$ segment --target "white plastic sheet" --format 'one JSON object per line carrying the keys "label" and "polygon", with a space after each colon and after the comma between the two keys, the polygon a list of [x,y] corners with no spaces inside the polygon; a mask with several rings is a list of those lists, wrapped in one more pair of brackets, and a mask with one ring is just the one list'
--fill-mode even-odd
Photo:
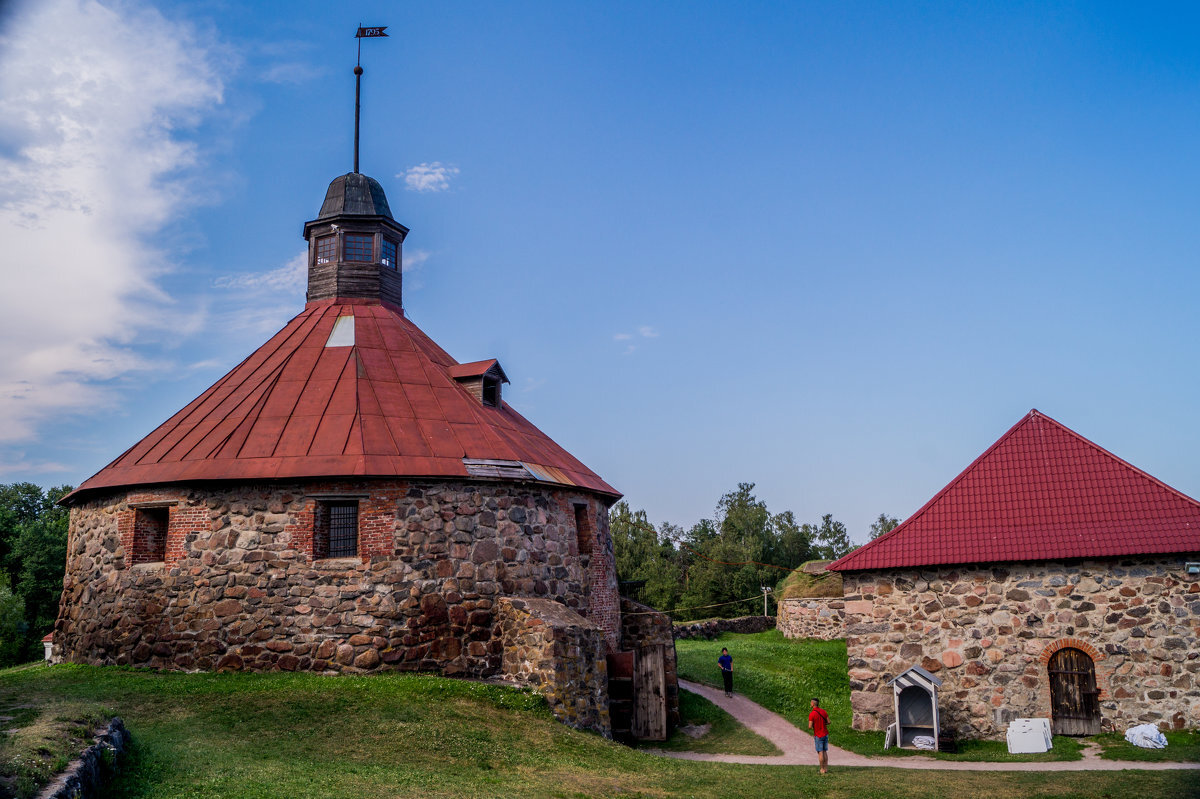
{"label": "white plastic sheet", "polygon": [[1039,753],[1048,751],[1052,746],[1051,730],[1049,720],[1042,718],[1021,718],[1010,721],[1006,736],[1009,753]]}
{"label": "white plastic sheet", "polygon": [[1167,740],[1154,724],[1143,724],[1128,729],[1125,734],[1125,739],[1132,744],[1141,748],[1158,749],[1167,747]]}
{"label": "white plastic sheet", "polygon": [[932,736],[917,735],[912,738],[912,743],[915,748],[921,750],[936,750],[937,746],[936,740]]}

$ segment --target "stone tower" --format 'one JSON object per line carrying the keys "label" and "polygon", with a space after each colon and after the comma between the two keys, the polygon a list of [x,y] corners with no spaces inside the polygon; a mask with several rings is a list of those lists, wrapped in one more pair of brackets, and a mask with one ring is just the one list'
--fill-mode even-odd
{"label": "stone tower", "polygon": [[[451,675],[504,676],[541,686],[568,723],[609,732],[605,658],[622,650],[622,626],[607,511],[620,494],[503,401],[504,371],[494,358],[459,364],[403,315],[401,256],[408,229],[394,220],[381,184],[354,172],[332,181],[317,217],[303,226],[310,253],[307,303],[298,315],[221,379],[63,499],[71,509],[67,568],[55,639],[60,655],[69,661],[175,669],[308,670],[323,672],[423,669]],[[563,660],[564,642],[582,655]]]}

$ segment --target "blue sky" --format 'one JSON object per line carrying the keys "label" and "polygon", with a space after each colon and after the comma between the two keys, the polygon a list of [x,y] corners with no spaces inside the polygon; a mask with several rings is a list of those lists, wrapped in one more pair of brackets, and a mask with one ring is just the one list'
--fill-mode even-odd
{"label": "blue sky", "polygon": [[773,511],[791,509],[804,521],[832,512],[860,540],[879,511],[907,517],[1033,406],[1186,493],[1200,496],[1196,305],[1200,299],[1200,52],[1194,47],[1200,12],[1192,5],[857,3],[273,3],[48,0],[10,5],[0,23],[0,219],[7,287],[0,310],[0,482],[79,483],[211,384],[303,307],[301,224],[316,215],[329,180],[351,169],[354,27],[388,24],[391,38],[364,43],[362,170],[384,183],[396,219],[407,226],[405,304],[411,318],[461,362],[498,356],[512,381],[505,398],[658,521],[687,525],[711,513],[720,494],[747,480]]}

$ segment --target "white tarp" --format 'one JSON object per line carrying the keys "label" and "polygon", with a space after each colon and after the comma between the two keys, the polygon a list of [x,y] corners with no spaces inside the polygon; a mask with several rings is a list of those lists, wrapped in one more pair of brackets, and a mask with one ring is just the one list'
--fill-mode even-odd
{"label": "white tarp", "polygon": [[1125,739],[1132,744],[1141,748],[1158,749],[1167,747],[1167,740],[1154,724],[1143,724],[1128,729],[1125,734]]}
{"label": "white tarp", "polygon": [[1020,718],[1010,722],[1006,735],[1009,753],[1039,753],[1048,751],[1052,746],[1051,730],[1049,720],[1042,718]]}

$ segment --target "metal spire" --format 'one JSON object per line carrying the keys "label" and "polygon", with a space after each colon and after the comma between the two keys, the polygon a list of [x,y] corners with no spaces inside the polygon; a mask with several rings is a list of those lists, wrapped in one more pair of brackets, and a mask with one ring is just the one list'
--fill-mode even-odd
{"label": "metal spire", "polygon": [[354,72],[356,80],[355,99],[354,145],[353,168],[354,173],[359,173],[359,162],[361,78],[363,71],[361,64],[361,42],[363,38],[387,37],[386,26],[368,27],[359,26],[355,37],[358,41],[357,48],[358,52]]}

